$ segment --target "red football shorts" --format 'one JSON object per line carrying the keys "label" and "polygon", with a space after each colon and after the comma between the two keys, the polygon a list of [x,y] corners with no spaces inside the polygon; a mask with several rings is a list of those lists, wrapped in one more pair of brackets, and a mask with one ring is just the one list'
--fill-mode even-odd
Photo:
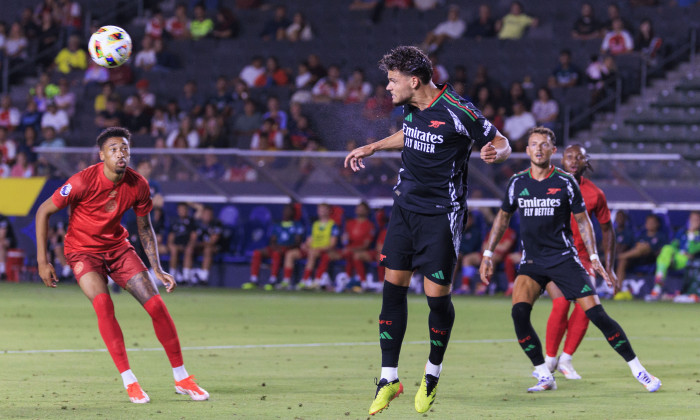
{"label": "red football shorts", "polygon": [[120,287],[125,288],[128,281],[140,272],[147,271],[146,267],[129,242],[125,241],[123,245],[113,251],[104,253],[83,253],[79,252],[66,255],[66,259],[70,266],[78,282],[83,275],[90,272],[95,272],[101,275],[106,281],[108,276],[112,278]]}

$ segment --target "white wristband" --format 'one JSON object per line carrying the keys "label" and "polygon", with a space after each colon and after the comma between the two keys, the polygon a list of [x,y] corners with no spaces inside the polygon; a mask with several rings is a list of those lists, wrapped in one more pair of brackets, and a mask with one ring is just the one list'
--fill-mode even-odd
{"label": "white wristband", "polygon": [[594,254],[590,255],[589,259],[592,261],[600,261],[600,259],[598,255],[599,254]]}
{"label": "white wristband", "polygon": [[484,250],[483,255],[485,257],[491,258],[493,255],[494,254],[493,251],[488,250]]}

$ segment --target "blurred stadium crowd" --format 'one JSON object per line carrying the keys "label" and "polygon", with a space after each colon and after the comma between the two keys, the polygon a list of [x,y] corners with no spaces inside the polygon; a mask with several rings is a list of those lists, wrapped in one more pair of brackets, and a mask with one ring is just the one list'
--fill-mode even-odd
{"label": "blurred stadium crowd", "polygon": [[[27,1],[9,0],[19,6],[0,23],[0,59],[8,84],[0,101],[0,177],[47,176],[64,180],[67,175],[34,149],[93,145],[95,135],[106,126],[123,125],[135,134],[132,146],[165,149],[245,149],[267,151],[348,150],[397,130],[402,116],[386,95],[384,77],[375,66],[380,55],[399,42],[418,45],[431,55],[436,83],[450,82],[461,95],[468,98],[511,140],[515,151],[523,151],[522,135],[534,125],[546,125],[565,138],[564,114],[581,112],[600,102],[622,78],[627,93],[640,77],[639,62],[654,64],[687,36],[688,19],[668,19],[697,7],[694,0],[575,1],[565,5],[532,1],[467,3],[436,0],[349,0],[319,7],[315,1],[219,0],[148,0],[120,2],[113,10],[94,0],[45,0]],[[307,287],[328,287],[338,276],[340,288],[361,290],[383,276],[362,274],[375,269],[384,221],[381,212],[368,214],[372,239],[359,244],[351,237],[355,224],[334,205],[329,210],[336,229],[321,253],[311,252],[312,218],[298,204],[294,212],[295,234],[282,247],[296,258],[282,256],[264,241],[289,234],[269,211],[250,209],[247,217],[194,203],[177,205],[159,200],[157,182],[190,178],[170,156],[155,154],[149,159],[135,159],[133,163],[153,181],[156,206],[153,217],[161,242],[161,253],[182,282],[206,282],[212,261],[254,262],[249,287],[266,285],[257,279],[260,261],[277,261],[272,283],[286,288],[285,281]],[[684,221],[657,220],[637,223],[617,212],[619,268],[660,275],[655,263],[667,245],[692,257],[696,249],[670,240],[690,229]],[[475,284],[474,263],[491,220],[490,209],[474,210],[462,246],[465,257],[458,288],[463,294],[507,291],[517,259],[517,228],[503,247],[504,280],[490,291]],[[85,49],[90,32],[105,23],[122,25],[133,36],[134,52],[128,64],[109,71],[92,63]],[[198,180],[256,183],[258,174],[245,160],[220,161],[214,153],[193,158]],[[395,171],[379,168],[362,182],[387,189],[395,182]],[[58,222],[53,231],[53,251],[58,262],[64,225]],[[307,261],[301,273],[284,271],[301,265],[294,261]],[[80,170],[93,162],[81,160],[75,164]],[[304,171],[309,162],[299,159],[299,170]],[[4,239],[5,248],[13,248],[12,239]],[[220,220],[227,214],[235,220]]]}

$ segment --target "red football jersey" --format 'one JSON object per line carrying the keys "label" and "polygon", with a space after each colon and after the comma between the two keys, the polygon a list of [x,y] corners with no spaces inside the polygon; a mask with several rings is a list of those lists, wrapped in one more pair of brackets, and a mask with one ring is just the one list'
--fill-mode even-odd
{"label": "red football jersey", "polygon": [[121,224],[122,215],[129,209],[133,208],[137,216],[146,216],[152,209],[149,186],[147,180],[131,168],[127,168],[123,178],[117,183],[110,181],[103,173],[103,163],[99,162],[70,177],[66,183],[54,192],[51,200],[60,209],[70,205],[71,213],[64,243],[64,254],[79,252],[98,253],[108,252],[120,246],[127,240],[128,232]]}
{"label": "red football jersey", "polygon": [[[589,217],[594,214],[600,225],[610,222],[611,218],[605,195],[593,182],[581,176],[580,188]],[[589,261],[589,256],[582,238],[577,224],[572,213],[571,220],[571,227],[575,243],[579,256],[582,260]]]}
{"label": "red football jersey", "polygon": [[348,234],[348,247],[362,247],[369,238],[370,242],[374,237],[375,233],[375,229],[374,225],[371,221],[367,220],[360,222],[354,218],[346,222],[345,232]]}

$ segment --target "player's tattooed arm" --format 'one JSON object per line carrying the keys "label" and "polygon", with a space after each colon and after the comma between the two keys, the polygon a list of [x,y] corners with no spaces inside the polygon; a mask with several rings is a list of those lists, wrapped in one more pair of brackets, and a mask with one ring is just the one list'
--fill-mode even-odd
{"label": "player's tattooed arm", "polygon": [[137,216],[137,221],[138,233],[142,246],[151,266],[156,270],[161,268],[160,258],[159,257],[156,239],[149,214],[145,216]]}
{"label": "player's tattooed arm", "polygon": [[587,251],[590,255],[597,254],[597,249],[595,236],[591,222],[587,212],[584,211],[580,213],[574,214],[581,236]]}
{"label": "player's tattooed arm", "polygon": [[506,212],[501,209],[497,214],[494,220],[492,228],[487,242],[486,249],[492,252],[495,250],[510,222],[512,214]]}
{"label": "player's tattooed arm", "polygon": [[[584,212],[573,214],[578,225],[581,236],[585,246],[590,256],[597,254],[596,240],[591,221],[586,211],[582,211]],[[599,259],[591,260],[591,264],[593,268],[606,282],[610,287],[614,286],[613,281],[601,264]]]}
{"label": "player's tattooed arm", "polygon": [[176,285],[174,278],[163,270],[161,266],[156,237],[151,221],[150,214],[145,215],[147,216],[137,216],[137,223],[138,233],[142,246],[146,254],[150,264],[154,271],[155,275],[166,287],[167,292],[171,292]]}
{"label": "player's tattooed arm", "polygon": [[615,273],[614,264],[616,257],[616,239],[613,225],[611,221],[606,222],[608,223],[601,224],[603,251],[605,259],[605,268],[616,291],[620,290],[621,284]]}
{"label": "player's tattooed arm", "polygon": [[[486,246],[485,251],[493,252],[500,241],[509,224],[512,214],[506,212],[500,209],[494,221]],[[489,284],[490,280],[494,272],[492,257],[484,255],[479,268],[480,277],[483,284]]]}

